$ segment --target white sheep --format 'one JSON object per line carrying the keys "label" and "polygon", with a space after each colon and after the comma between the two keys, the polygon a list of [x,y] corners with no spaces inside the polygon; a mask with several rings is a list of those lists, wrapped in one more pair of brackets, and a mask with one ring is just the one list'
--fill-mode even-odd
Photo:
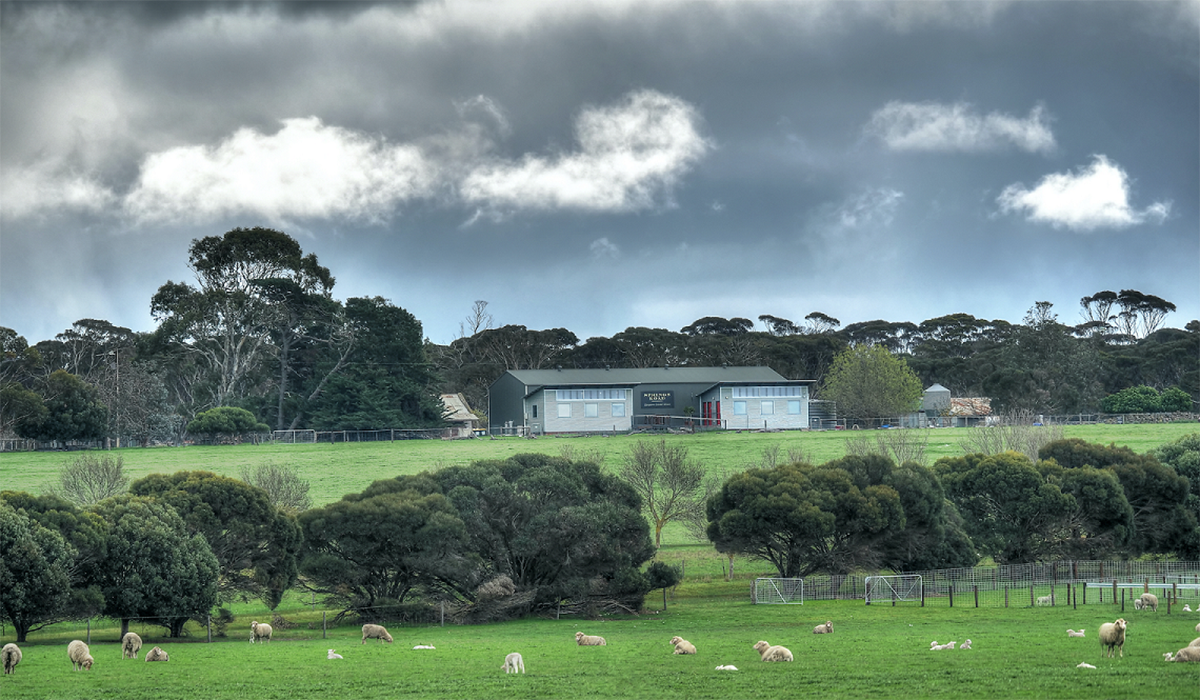
{"label": "white sheep", "polygon": [[961,650],[970,650],[972,641],[968,638],[959,648]]}
{"label": "white sheep", "polygon": [[335,653],[335,650],[331,648],[332,649],[328,649],[327,655],[327,659],[330,660],[339,659],[343,659],[342,655]]}
{"label": "white sheep", "polygon": [[251,624],[251,628],[250,644],[256,641],[260,641],[270,642],[273,632],[271,625],[254,621]]}
{"label": "white sheep", "polygon": [[522,655],[515,652],[507,655],[501,669],[507,674],[512,673],[525,673],[525,667]]}
{"label": "white sheep", "polygon": [[1081,629],[1077,631],[1072,629],[1067,630],[1068,637],[1077,637],[1081,638],[1085,637],[1085,630]]}
{"label": "white sheep", "polygon": [[828,621],[825,623],[814,627],[813,632],[815,634],[825,634],[834,632],[833,631],[832,621]]}
{"label": "white sheep", "polygon": [[697,653],[696,648],[692,643],[678,636],[673,636],[670,642],[674,647],[674,654],[679,655],[694,655]]}
{"label": "white sheep", "polygon": [[784,661],[789,662],[793,661],[793,653],[785,647],[776,645],[772,646],[766,641],[758,641],[753,645],[753,649],[759,652],[763,662],[780,662]]}
{"label": "white sheep", "polygon": [[1155,594],[1149,593],[1144,593],[1138,598],[1142,603],[1142,607],[1139,609],[1144,609],[1148,608],[1156,612],[1157,612],[1158,602],[1158,598]]}
{"label": "white sheep", "polygon": [[715,670],[722,671],[737,671],[738,669],[733,665],[719,665],[715,667]]}
{"label": "white sheep", "polygon": [[156,662],[160,661],[164,662],[169,661],[169,654],[163,650],[159,646],[155,646],[145,654],[145,662]]}
{"label": "white sheep", "polygon": [[435,649],[435,646],[431,645],[416,645],[412,648],[415,650],[431,650]]}
{"label": "white sheep", "polygon": [[1184,663],[1186,662],[1200,663],[1200,647],[1190,646],[1180,649],[1167,661]]}
{"label": "white sheep", "polygon": [[1185,604],[1183,608],[1184,613],[1185,612],[1192,612],[1192,611],[1189,605]]}
{"label": "white sheep", "polygon": [[1048,606],[1052,604],[1052,600],[1051,596],[1041,596],[1037,598],[1036,603],[1037,606]]}
{"label": "white sheep", "polygon": [[577,645],[582,646],[606,646],[606,641],[603,637],[587,635],[581,632],[577,632],[575,635]]}
{"label": "white sheep", "polygon": [[1102,656],[1110,657],[1114,649],[1119,650],[1119,654],[1123,659],[1123,644],[1125,640],[1127,625],[1126,621],[1120,618],[1113,622],[1101,624],[1099,633],[1099,637],[1102,648]]}
{"label": "white sheep", "polygon": [[1077,668],[1081,668],[1094,669],[1097,667],[1096,666],[1089,664],[1085,662],[1082,662],[1075,667]]}
{"label": "white sheep", "polygon": [[129,658],[136,659],[139,651],[142,645],[142,640],[139,635],[134,632],[128,632],[123,636],[121,645],[122,647],[122,658],[125,659]]}
{"label": "white sheep", "polygon": [[2,661],[4,675],[15,674],[15,668],[20,662],[22,658],[22,654],[18,646],[14,643],[7,643],[0,651],[0,661]]}
{"label": "white sheep", "polygon": [[393,639],[389,632],[383,626],[375,624],[364,624],[362,627],[362,645],[369,639],[379,639],[381,643],[393,643]]}
{"label": "white sheep", "polygon": [[1200,632],[1200,623],[1198,623],[1195,628],[1196,632]]}
{"label": "white sheep", "polygon": [[1190,642],[1188,645],[1190,647],[1200,647],[1200,637],[1198,637]]}
{"label": "white sheep", "polygon": [[68,657],[72,661],[74,670],[89,670],[93,664],[94,660],[90,653],[88,645],[80,640],[72,640],[68,646]]}
{"label": "white sheep", "polygon": [[932,641],[930,645],[930,649],[933,650],[937,648],[938,647],[938,643],[936,640]]}
{"label": "white sheep", "polygon": [[1133,600],[1133,605],[1134,609],[1139,611],[1145,608],[1145,602],[1139,598]]}

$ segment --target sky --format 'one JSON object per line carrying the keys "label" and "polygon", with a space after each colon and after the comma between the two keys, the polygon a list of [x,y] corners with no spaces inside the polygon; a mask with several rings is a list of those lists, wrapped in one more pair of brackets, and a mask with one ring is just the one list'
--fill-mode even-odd
{"label": "sky", "polygon": [[1165,325],[1181,328],[1200,311],[1200,1],[790,1],[456,0],[372,3],[0,2],[0,324],[38,343],[89,317],[151,332],[150,298],[166,281],[196,283],[186,261],[192,240],[261,225],[290,234],[336,276],[335,298],[381,296],[413,313],[432,342],[447,343],[461,335],[475,300],[487,301],[493,324],[569,329],[583,341],[637,326],[677,330],[704,316],[802,319],[815,310],[847,324],[878,319],[916,322],[956,312],[1019,323],[1036,302],[1049,300],[1062,323],[1082,323],[1079,300],[1102,290],[1136,289],[1176,304]]}

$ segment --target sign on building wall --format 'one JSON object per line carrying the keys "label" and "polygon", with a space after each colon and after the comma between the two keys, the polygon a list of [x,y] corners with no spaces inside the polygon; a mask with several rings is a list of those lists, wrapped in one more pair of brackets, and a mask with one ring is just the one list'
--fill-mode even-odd
{"label": "sign on building wall", "polygon": [[673,391],[648,391],[641,394],[641,409],[660,408],[673,408],[674,404]]}

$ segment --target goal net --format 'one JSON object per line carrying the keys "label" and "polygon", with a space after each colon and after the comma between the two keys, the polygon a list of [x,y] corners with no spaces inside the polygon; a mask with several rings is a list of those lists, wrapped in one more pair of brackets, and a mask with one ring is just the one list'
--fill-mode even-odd
{"label": "goal net", "polygon": [[754,603],[777,604],[803,604],[804,594],[804,580],[799,578],[756,578],[754,589]]}
{"label": "goal net", "polygon": [[273,431],[273,442],[281,444],[293,444],[316,443],[316,430],[306,429],[308,430],[277,430]]}
{"label": "goal net", "polygon": [[887,576],[871,576],[865,578],[865,601],[868,606],[874,601],[911,602],[921,602],[923,595],[923,580],[921,575],[889,575]]}

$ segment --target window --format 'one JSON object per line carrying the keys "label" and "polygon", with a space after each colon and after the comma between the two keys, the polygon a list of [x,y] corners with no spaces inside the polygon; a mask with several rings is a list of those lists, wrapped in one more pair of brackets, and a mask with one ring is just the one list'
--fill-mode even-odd
{"label": "window", "polygon": [[801,402],[798,400],[788,400],[788,414],[793,415],[799,415],[801,412]]}
{"label": "window", "polygon": [[555,391],[557,401],[561,402],[566,401],[578,401],[613,400],[624,401],[627,397],[627,389],[560,389]]}
{"label": "window", "polygon": [[611,403],[612,415],[614,417],[624,417],[626,414],[626,407],[624,403]]}
{"label": "window", "polygon": [[538,405],[536,404],[532,404],[532,418],[537,418],[538,414]]}
{"label": "window", "polygon": [[598,416],[598,404],[594,403],[586,403],[584,408],[586,409],[584,413],[585,417],[593,418]]}
{"label": "window", "polygon": [[733,411],[734,415],[747,415],[747,401],[733,401]]}
{"label": "window", "polygon": [[774,401],[762,401],[760,407],[760,415],[774,415]]}
{"label": "window", "polygon": [[732,396],[739,398],[797,397],[804,398],[808,397],[807,386],[801,385],[787,385],[783,386],[736,386],[732,388]]}
{"label": "window", "polygon": [[571,418],[571,404],[563,402],[557,404],[557,414],[559,418]]}

